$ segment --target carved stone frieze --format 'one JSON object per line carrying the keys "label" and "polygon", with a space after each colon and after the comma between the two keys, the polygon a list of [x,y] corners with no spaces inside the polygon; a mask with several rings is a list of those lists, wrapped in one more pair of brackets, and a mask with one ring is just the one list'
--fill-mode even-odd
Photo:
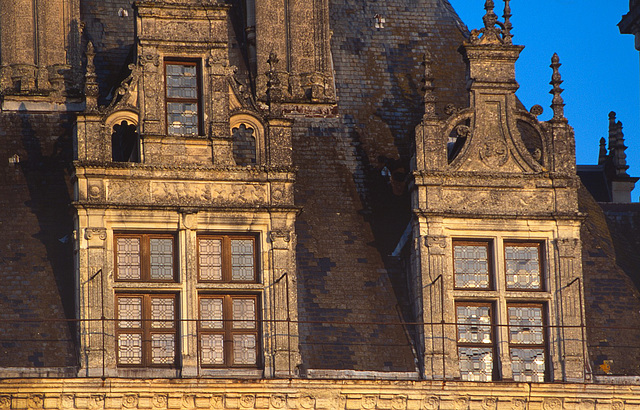
{"label": "carved stone frieze", "polygon": [[[514,192],[510,190],[504,190],[496,189],[492,190],[486,189],[480,190],[464,189],[455,189],[443,190],[443,194],[440,200],[440,206],[443,210],[452,211],[463,211],[467,213],[490,214],[512,214],[516,213],[525,215],[530,214],[554,212],[553,192],[549,190],[525,191]],[[509,203],[509,207],[504,206]]]}

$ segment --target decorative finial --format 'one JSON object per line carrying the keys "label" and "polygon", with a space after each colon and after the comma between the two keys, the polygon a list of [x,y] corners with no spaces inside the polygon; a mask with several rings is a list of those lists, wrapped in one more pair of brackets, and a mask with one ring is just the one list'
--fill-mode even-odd
{"label": "decorative finial", "polygon": [[553,119],[558,120],[566,120],[564,116],[564,103],[563,99],[561,95],[564,90],[560,86],[563,82],[559,69],[561,65],[559,57],[555,52],[551,60],[552,62],[550,66],[553,70],[552,79],[550,83],[553,87],[553,88],[550,92],[553,96],[551,107],[554,112]]}
{"label": "decorative finial", "polygon": [[424,91],[424,118],[436,118],[435,108],[435,104],[436,98],[434,93],[434,89],[433,82],[434,78],[432,70],[432,60],[431,54],[427,50],[423,56],[424,74],[424,85],[423,89]]}
{"label": "decorative finial", "polygon": [[510,19],[512,17],[510,5],[510,0],[505,0],[504,15],[503,13],[504,23],[503,36],[505,44],[511,45],[513,36],[511,33],[512,25]]}
{"label": "decorative finial", "polygon": [[494,9],[495,5],[493,0],[486,0],[485,5],[486,14],[483,18],[483,23],[484,21],[485,28],[489,29],[494,27],[498,21],[498,16],[495,14]]}
{"label": "decorative finial", "polygon": [[97,100],[99,91],[94,61],[96,54],[93,44],[89,41],[86,48],[85,54],[87,58],[87,62],[85,78],[85,92],[86,111],[92,111],[97,109]]}
{"label": "decorative finial", "polygon": [[615,170],[618,177],[628,177],[627,171],[629,167],[626,162],[626,155],[625,151],[627,148],[624,144],[624,135],[622,129],[623,127],[621,122],[616,120],[616,113],[612,111],[609,114],[609,154],[612,159]]}
{"label": "decorative finial", "polygon": [[606,146],[606,141],[604,137],[602,137],[599,142],[599,148],[598,165],[602,165],[605,164],[608,154],[608,152]]}

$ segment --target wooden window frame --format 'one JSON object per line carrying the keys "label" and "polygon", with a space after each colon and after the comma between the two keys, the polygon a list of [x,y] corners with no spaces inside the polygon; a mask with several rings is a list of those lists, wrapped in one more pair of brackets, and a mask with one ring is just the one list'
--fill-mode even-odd
{"label": "wooden window frame", "polygon": [[[543,243],[535,241],[516,241],[512,240],[506,241],[506,239],[503,243],[502,255],[504,263],[504,286],[507,291],[530,292],[544,292],[546,288],[545,283],[545,272],[544,268],[546,265],[543,255]],[[533,246],[538,248],[538,258],[540,287],[533,289],[529,288],[509,287],[507,282],[506,261],[506,247],[530,247]]]}
{"label": "wooden window frame", "polygon": [[[199,234],[197,238],[197,248],[198,282],[205,283],[239,283],[252,284],[259,283],[260,279],[259,274],[259,243],[257,235],[249,234],[219,234]],[[249,239],[253,241],[254,280],[247,281],[235,280],[232,279],[231,250],[231,240],[236,239]],[[207,280],[201,278],[200,253],[200,239],[218,239],[222,241],[222,280]]]}
{"label": "wooden window frame", "polygon": [[[164,60],[163,68],[164,68],[165,102],[165,133],[168,135],[190,137],[196,137],[203,134],[202,97],[202,82],[200,60],[188,59],[170,58]],[[191,98],[169,97],[168,94],[169,87],[168,83],[167,66],[169,65],[194,66],[196,69],[196,98]],[[168,104],[172,102],[177,103],[195,103],[197,106],[197,134],[169,134],[169,113]]]}
{"label": "wooden window frame", "polygon": [[[548,337],[548,313],[546,307],[546,303],[540,302],[528,302],[508,301],[506,304],[506,310],[507,314],[506,321],[508,332],[507,340],[508,344],[508,350],[507,354],[511,357],[511,348],[526,349],[542,349],[544,353],[545,366],[543,383],[549,380],[549,375],[550,371],[549,366],[550,363],[549,358],[549,350],[547,345]],[[509,308],[512,307],[535,307],[541,309],[542,323],[542,334],[543,340],[541,344],[523,343],[513,343],[511,339]]]}
{"label": "wooden window frame", "polygon": [[[498,332],[496,332],[496,321],[495,314],[496,308],[494,302],[474,301],[466,301],[462,300],[455,303],[456,331],[456,351],[459,347],[478,348],[486,348],[490,346],[493,358],[492,363],[492,381],[500,380],[499,375],[498,366],[500,356],[497,347],[498,343],[496,337]],[[488,325],[490,328],[491,343],[460,342],[460,325],[465,325],[465,323],[459,322],[458,309],[459,306],[476,307],[488,307],[490,320]]]}
{"label": "wooden window frame", "polygon": [[[260,295],[253,293],[201,293],[198,297],[198,335],[197,339],[198,345],[198,359],[199,365],[203,368],[241,368],[254,369],[262,367],[262,357],[261,352],[262,340],[261,333],[262,313]],[[253,299],[255,303],[255,313],[256,317],[255,322],[254,329],[233,329],[233,316],[232,304],[234,299]],[[233,336],[238,334],[246,334],[255,335],[256,345],[256,363],[251,365],[247,364],[234,364],[234,347]],[[202,364],[202,350],[201,337],[204,335],[213,335],[217,334],[223,334],[224,364]],[[217,329],[205,328],[201,325],[203,321],[209,321],[209,319],[202,319],[200,299],[223,299],[223,329]]]}
{"label": "wooden window frame", "polygon": [[[176,237],[174,234],[160,233],[114,233],[114,273],[116,282],[146,282],[169,283],[176,283],[178,270],[178,254],[176,244]],[[126,238],[140,238],[140,279],[128,279],[119,277],[118,266],[118,246],[117,242],[119,238]],[[151,278],[150,245],[150,239],[156,239],[156,238],[172,240],[173,275],[172,279],[155,279]]]}
{"label": "wooden window frame", "polygon": [[[495,282],[493,246],[493,241],[480,239],[476,240],[464,239],[454,239],[452,242],[452,253],[454,290],[465,290],[469,291],[478,290],[486,291],[495,290],[496,285]],[[456,277],[457,275],[455,267],[455,247],[460,245],[475,246],[484,246],[487,251],[488,282],[488,287],[464,287],[458,286]]]}
{"label": "wooden window frame", "polygon": [[[179,364],[178,361],[180,354],[180,339],[178,335],[179,299],[177,293],[135,292],[117,292],[115,295],[115,320],[116,360],[118,367],[137,368],[177,368]],[[124,364],[120,363],[118,342],[120,334],[128,334],[136,333],[142,335],[142,359],[140,364]],[[174,316],[172,328],[164,328],[152,329],[151,306],[151,299],[155,297],[158,298],[166,298],[171,297],[174,301]],[[119,312],[119,299],[126,297],[141,297],[143,301],[142,304],[142,313],[141,326],[139,329],[124,327],[120,327],[120,322],[131,321],[126,319],[120,319]],[[172,364],[154,364],[152,359],[152,343],[151,334],[170,334],[174,335],[174,356]]]}

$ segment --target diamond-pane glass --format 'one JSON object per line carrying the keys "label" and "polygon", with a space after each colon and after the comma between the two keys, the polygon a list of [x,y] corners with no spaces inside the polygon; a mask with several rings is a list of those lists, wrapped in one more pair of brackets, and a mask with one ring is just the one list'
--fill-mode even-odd
{"label": "diamond-pane glass", "polygon": [[167,74],[167,96],[170,98],[175,98],[194,99],[198,98],[197,91],[197,73],[195,65],[171,64],[167,64],[166,68]]}
{"label": "diamond-pane glass", "polygon": [[198,108],[196,103],[168,102],[167,105],[167,111],[168,133],[171,135],[197,135],[198,131],[197,127],[198,121]]}
{"label": "diamond-pane glass", "polygon": [[174,275],[173,264],[173,240],[169,238],[150,238],[150,273],[151,279],[158,280],[172,280]]}
{"label": "diamond-pane glass", "polygon": [[175,336],[172,334],[151,334],[151,344],[152,364],[173,364],[175,356]]}
{"label": "diamond-pane glass", "polygon": [[469,381],[492,381],[493,364],[492,349],[488,348],[462,347],[458,348],[460,370],[462,380]]}
{"label": "diamond-pane glass", "polygon": [[201,337],[201,361],[203,365],[219,365],[224,364],[224,337],[220,334],[203,334]]}
{"label": "diamond-pane glass", "polygon": [[520,306],[509,306],[508,309],[509,324],[510,342],[520,344],[544,344],[542,307]]}
{"label": "diamond-pane glass", "polygon": [[521,382],[544,382],[545,365],[544,350],[540,349],[510,348],[510,351],[512,364],[512,368],[514,381]]}
{"label": "diamond-pane glass", "polygon": [[233,337],[233,348],[234,364],[239,365],[254,365],[257,363],[256,340],[256,335],[240,334],[235,334]]}
{"label": "diamond-pane glass", "polygon": [[454,259],[455,281],[456,286],[460,288],[489,288],[489,267],[487,245],[468,245],[456,244],[454,247]]}
{"label": "diamond-pane glass", "polygon": [[200,239],[199,244],[199,254],[200,280],[215,280],[217,281],[222,280],[222,239]]}
{"label": "diamond-pane glass", "polygon": [[142,310],[142,297],[118,297],[118,320],[119,318],[118,326],[121,328],[141,328]]}
{"label": "diamond-pane glass", "polygon": [[118,334],[118,362],[121,364],[137,365],[142,363],[142,336],[139,334]]}
{"label": "diamond-pane glass", "polygon": [[155,297],[151,299],[151,316],[152,322],[151,324],[152,328],[173,328],[174,324],[173,322],[175,317],[174,298],[163,298]]}
{"label": "diamond-pane glass", "polygon": [[255,299],[244,299],[234,298],[232,304],[233,329],[254,329],[255,327],[256,314]]}
{"label": "diamond-pane glass", "polygon": [[517,289],[541,289],[541,277],[539,255],[539,250],[538,246],[505,246],[506,279],[508,288]]}
{"label": "diamond-pane glass", "polygon": [[200,317],[201,321],[200,324],[203,329],[223,329],[223,300],[215,298],[200,298]]}
{"label": "diamond-pane glass", "polygon": [[461,306],[457,306],[458,342],[465,343],[485,343],[489,344],[492,342],[491,333],[491,326],[490,308],[487,306]]}
{"label": "diamond-pane glass", "polygon": [[250,281],[254,280],[254,257],[253,240],[249,239],[231,239],[232,276],[232,280],[241,281]]}
{"label": "diamond-pane glass", "polygon": [[140,242],[140,238],[121,237],[117,239],[117,275],[118,279],[131,280],[140,279],[141,277]]}

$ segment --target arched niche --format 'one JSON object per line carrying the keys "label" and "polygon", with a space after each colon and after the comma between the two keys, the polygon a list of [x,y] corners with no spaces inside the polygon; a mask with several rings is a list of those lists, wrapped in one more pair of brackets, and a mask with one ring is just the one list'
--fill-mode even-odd
{"label": "arched niche", "polygon": [[111,158],[113,162],[141,162],[141,143],[138,131],[138,114],[131,111],[118,111],[108,116],[105,124],[108,131],[111,150]]}
{"label": "arched niche", "polygon": [[232,138],[233,156],[237,166],[246,166],[259,165],[264,163],[265,153],[264,128],[263,124],[259,119],[252,115],[244,113],[231,115],[230,124],[230,133]]}

